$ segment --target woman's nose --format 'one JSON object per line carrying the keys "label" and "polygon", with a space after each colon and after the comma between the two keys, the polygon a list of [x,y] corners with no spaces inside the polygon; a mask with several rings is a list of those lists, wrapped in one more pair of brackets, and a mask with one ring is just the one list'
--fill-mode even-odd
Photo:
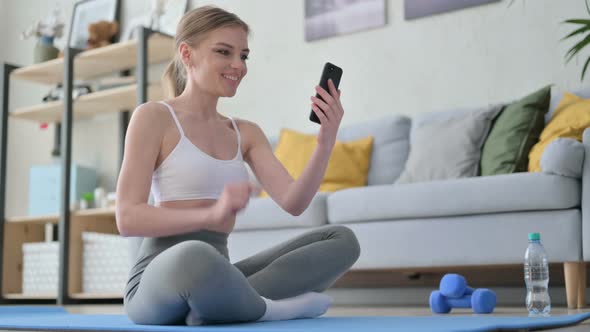
{"label": "woman's nose", "polygon": [[232,67],[233,68],[241,70],[244,70],[246,66],[244,62],[241,58],[238,58],[233,60],[231,65]]}

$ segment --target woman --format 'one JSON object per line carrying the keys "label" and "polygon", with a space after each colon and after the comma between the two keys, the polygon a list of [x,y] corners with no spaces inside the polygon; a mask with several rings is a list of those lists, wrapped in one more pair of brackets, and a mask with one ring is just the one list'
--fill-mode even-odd
{"label": "woman", "polygon": [[[190,11],[180,21],[177,29],[175,57],[163,75],[174,98],[164,101],[141,104],[133,113],[127,132],[124,158],[117,185],[117,225],[121,235],[144,237],[135,265],[131,269],[124,296],[125,310],[132,321],[139,324],[204,324],[278,320],[316,317],[325,313],[332,302],[330,297],[321,293],[336,281],[358,258],[360,249],[356,238],[350,230],[342,226],[327,226],[315,229],[235,264],[228,262],[227,237],[234,227],[236,214],[247,205],[253,186],[249,183],[244,161],[249,164],[265,190],[285,211],[297,216],[306,209],[320,185],[332,150],[343,113],[339,91],[330,83],[330,92],[315,87],[326,102],[312,96],[312,108],[321,120],[317,147],[302,176],[295,181],[274,156],[267,139],[257,124],[244,120],[236,120],[219,114],[216,109],[219,97],[233,97],[240,82],[246,74],[248,26],[235,15],[218,8],[206,6]],[[155,206],[147,205],[150,187],[156,202]]]}

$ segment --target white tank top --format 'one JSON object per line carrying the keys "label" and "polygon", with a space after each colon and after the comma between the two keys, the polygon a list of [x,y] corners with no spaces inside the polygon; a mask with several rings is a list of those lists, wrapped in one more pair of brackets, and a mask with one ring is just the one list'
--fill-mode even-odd
{"label": "white tank top", "polygon": [[238,149],[233,159],[223,160],[215,158],[203,152],[186,137],[172,107],[161,100],[160,103],[166,106],[170,112],[180,133],[180,140],[172,151],[153,173],[151,190],[156,204],[163,201],[203,199],[217,199],[222,192],[225,184],[236,182],[247,181],[249,177],[242,157],[240,134],[236,122],[230,117],[234,129],[237,135]]}

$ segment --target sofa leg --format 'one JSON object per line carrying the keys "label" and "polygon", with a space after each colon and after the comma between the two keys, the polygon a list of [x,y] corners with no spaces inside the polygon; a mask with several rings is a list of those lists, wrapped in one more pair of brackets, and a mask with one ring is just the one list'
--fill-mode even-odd
{"label": "sofa leg", "polygon": [[578,299],[579,287],[578,285],[580,276],[579,269],[579,262],[565,262],[564,265],[565,282],[567,302],[568,309],[576,309],[578,305]]}
{"label": "sofa leg", "polygon": [[579,264],[578,271],[579,275],[578,280],[578,287],[577,304],[577,308],[580,309],[585,308],[586,304],[586,266],[585,262],[580,262]]}

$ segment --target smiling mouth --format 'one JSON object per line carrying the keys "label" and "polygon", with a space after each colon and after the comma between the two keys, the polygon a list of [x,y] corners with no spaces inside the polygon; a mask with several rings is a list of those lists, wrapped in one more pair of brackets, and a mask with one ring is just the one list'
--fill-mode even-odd
{"label": "smiling mouth", "polygon": [[229,79],[233,81],[238,81],[239,79],[239,77],[238,76],[228,75],[222,74],[223,77],[227,79]]}

